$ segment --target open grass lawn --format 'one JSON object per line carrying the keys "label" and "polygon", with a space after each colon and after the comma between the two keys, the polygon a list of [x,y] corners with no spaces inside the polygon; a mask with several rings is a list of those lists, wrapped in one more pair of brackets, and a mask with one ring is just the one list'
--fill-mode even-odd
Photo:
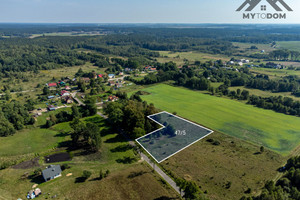
{"label": "open grass lawn", "polygon": [[250,141],[258,145],[262,145],[282,154],[283,155],[287,155],[300,144],[300,118],[286,115],[267,110],[262,109],[233,100],[207,95],[203,94],[199,92],[163,84],[143,89],[152,94],[143,96],[141,98],[149,103],[154,103],[155,106],[171,113],[176,111],[178,115],[205,126],[211,129],[216,130],[235,137]]}
{"label": "open grass lawn", "polygon": [[272,77],[270,78],[282,77],[291,75],[295,75],[300,76],[300,70],[295,70],[279,69],[263,68],[254,68],[250,70],[255,73],[264,74],[270,76]]}
{"label": "open grass lawn", "polygon": [[[150,168],[144,163],[137,162],[130,164],[125,164],[121,161],[126,157],[135,157],[133,150],[127,146],[129,144],[122,137],[108,129],[104,120],[99,115],[82,119],[86,122],[90,122],[98,124],[101,128],[102,142],[102,148],[98,153],[90,154],[85,154],[85,150],[73,150],[71,155],[74,155],[72,161],[66,161],[72,167],[63,172],[61,177],[49,182],[44,183],[40,178],[30,179],[32,178],[21,178],[25,173],[32,174],[37,167],[26,169],[17,169],[9,168],[4,170],[0,170],[0,200],[7,200],[20,198],[25,199],[25,196],[34,184],[39,184],[38,187],[42,189],[43,194],[40,199],[50,198],[55,195],[60,199],[101,199],[105,200],[142,199],[155,199],[162,196],[173,197],[177,195],[172,189],[162,183],[158,175],[154,174]],[[51,130],[59,132],[67,132],[72,131],[68,123],[62,123],[51,127]],[[76,182],[82,174],[83,170],[88,170],[92,172],[92,176],[84,183]],[[98,181],[99,173],[101,169],[105,172],[107,169],[110,170],[110,175],[106,178]],[[42,169],[48,165],[43,162],[43,157],[40,157],[40,163]],[[67,143],[71,140],[69,136],[65,136],[62,144]],[[51,139],[45,138],[46,144],[50,143]],[[65,148],[62,145],[58,150],[59,151]],[[67,173],[72,173],[72,176],[67,177]],[[43,148],[46,148],[45,143]]]}
{"label": "open grass lawn", "polygon": [[[196,181],[203,191],[207,191],[207,195],[210,200],[239,200],[250,187],[252,191],[250,195],[257,195],[260,191],[266,181],[275,177],[278,173],[276,170],[283,165],[286,160],[283,157],[276,153],[271,151],[266,151],[261,154],[255,154],[260,150],[257,146],[239,139],[221,133],[215,132],[203,140],[198,142],[160,164],[165,168],[172,171],[176,176],[190,180]],[[206,141],[208,139],[212,139],[220,142],[220,145],[216,146]],[[230,182],[231,184],[230,188],[226,189],[226,185]]]}
{"label": "open grass lawn", "polygon": [[10,156],[21,155],[31,153],[38,153],[44,150],[54,148],[58,142],[62,141],[63,138],[57,136],[58,132],[52,130],[44,129],[26,129],[16,133],[15,135],[7,137],[0,137],[0,156]]}
{"label": "open grass lawn", "polygon": [[250,93],[250,95],[255,95],[263,97],[278,96],[288,97],[293,99],[297,101],[300,101],[300,97],[297,97],[291,94],[291,92],[272,93],[271,91],[263,91],[263,90],[247,88],[243,86],[239,86],[237,87],[230,87],[229,90],[234,91],[238,90],[236,89],[244,90],[248,90]]}
{"label": "open grass lawn", "polygon": [[282,48],[291,50],[300,51],[300,41],[279,41],[277,42],[276,42],[279,48]]}

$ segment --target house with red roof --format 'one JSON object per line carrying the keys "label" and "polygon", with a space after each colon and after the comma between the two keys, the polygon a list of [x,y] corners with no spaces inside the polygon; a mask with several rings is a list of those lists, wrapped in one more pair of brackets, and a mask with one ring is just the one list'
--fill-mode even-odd
{"label": "house with red roof", "polygon": [[61,96],[70,96],[70,93],[68,91],[64,90],[61,91]]}
{"label": "house with red roof", "polygon": [[48,83],[48,87],[57,87],[57,83]]}
{"label": "house with red roof", "polygon": [[109,96],[108,101],[109,101],[113,102],[118,100],[118,97],[114,96]]}

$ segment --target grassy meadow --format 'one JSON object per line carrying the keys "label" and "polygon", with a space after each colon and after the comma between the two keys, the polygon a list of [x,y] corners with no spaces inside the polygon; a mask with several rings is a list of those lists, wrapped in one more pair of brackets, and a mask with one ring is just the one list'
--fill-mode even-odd
{"label": "grassy meadow", "polygon": [[282,48],[291,50],[300,51],[300,41],[279,41],[277,42],[276,42],[279,48]]}
{"label": "grassy meadow", "polygon": [[[283,165],[286,160],[280,155],[271,151],[266,151],[262,154],[258,154],[259,150],[258,146],[252,144],[231,136],[215,132],[206,138],[196,143],[165,161],[161,163],[164,169],[171,170],[173,174],[179,177],[194,181],[200,186],[202,191],[207,191],[207,195],[210,200],[236,200],[241,198],[250,187],[251,189],[251,195],[258,195],[266,181],[281,175],[276,170]],[[208,139],[212,139],[220,142],[220,145],[216,146],[206,140]],[[227,183],[231,183],[230,188],[226,188]]]}
{"label": "grassy meadow", "polygon": [[300,76],[300,70],[295,70],[279,69],[263,68],[255,68],[251,69],[251,72],[259,74],[264,74],[270,76],[272,77],[270,78],[285,77],[283,76],[295,75]]}
{"label": "grassy meadow", "polygon": [[258,145],[262,145],[283,155],[289,155],[300,143],[300,118],[277,113],[273,111],[258,108],[233,100],[207,95],[194,91],[182,88],[174,87],[163,84],[143,89],[152,94],[143,96],[141,98],[149,103],[154,103],[154,105],[162,110],[165,110],[169,112],[177,112],[179,116],[186,118],[212,129],[239,138],[249,141]]}
{"label": "grassy meadow", "polygon": [[174,62],[178,65],[183,65],[185,64],[184,59],[187,59],[192,65],[192,62],[197,61],[204,61],[202,62],[213,60],[218,60],[220,59],[224,61],[227,61],[231,58],[229,58],[224,55],[217,55],[209,54],[198,52],[180,52],[162,51],[158,51],[162,57],[156,58],[159,62],[165,63],[163,62],[170,62],[170,61]]}

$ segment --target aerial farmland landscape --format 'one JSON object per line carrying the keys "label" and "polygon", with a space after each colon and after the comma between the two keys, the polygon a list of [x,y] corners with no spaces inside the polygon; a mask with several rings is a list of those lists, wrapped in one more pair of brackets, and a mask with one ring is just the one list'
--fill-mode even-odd
{"label": "aerial farmland landscape", "polygon": [[0,16],[0,200],[50,199],[65,200],[300,200],[300,47],[299,2],[263,0],[226,2],[222,1],[168,1],[125,1],[115,0],[109,1],[27,0],[2,1]]}

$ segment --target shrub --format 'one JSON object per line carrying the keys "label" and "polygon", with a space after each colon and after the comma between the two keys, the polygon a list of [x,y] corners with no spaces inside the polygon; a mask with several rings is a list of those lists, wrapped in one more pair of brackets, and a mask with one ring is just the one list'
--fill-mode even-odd
{"label": "shrub", "polygon": [[84,170],[82,176],[83,178],[88,179],[92,174],[90,171]]}
{"label": "shrub", "polygon": [[62,171],[67,170],[65,169],[70,169],[71,167],[67,164],[63,164],[61,167]]}
{"label": "shrub", "polygon": [[217,146],[221,144],[220,143],[219,141],[215,141],[214,143],[213,141],[213,145]]}

